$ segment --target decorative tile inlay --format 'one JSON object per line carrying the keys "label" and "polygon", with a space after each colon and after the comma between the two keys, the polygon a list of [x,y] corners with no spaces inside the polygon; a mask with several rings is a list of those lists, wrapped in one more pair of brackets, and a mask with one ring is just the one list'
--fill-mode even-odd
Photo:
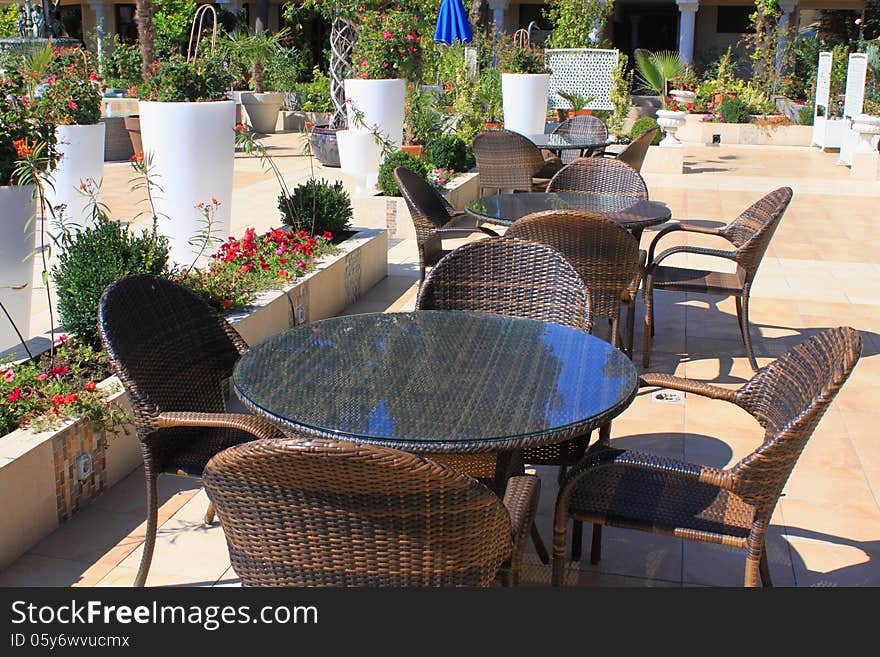
{"label": "decorative tile inlay", "polygon": [[389,231],[389,233],[393,235],[397,233],[397,202],[393,199],[386,199],[386,225]]}
{"label": "decorative tile inlay", "polygon": [[[55,475],[57,511],[59,523],[64,523],[75,513],[86,506],[105,489],[107,482],[105,447],[107,442],[107,434],[101,430],[95,430],[88,422],[77,422],[66,430],[60,432],[52,438],[52,445]],[[76,457],[82,454],[90,454],[92,462],[92,473],[80,482],[77,476]]]}

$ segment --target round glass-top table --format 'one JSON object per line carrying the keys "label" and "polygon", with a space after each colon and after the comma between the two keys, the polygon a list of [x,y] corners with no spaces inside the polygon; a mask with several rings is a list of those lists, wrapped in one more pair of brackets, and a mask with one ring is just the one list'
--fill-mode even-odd
{"label": "round glass-top table", "polygon": [[446,453],[512,452],[526,447],[554,443],[584,434],[610,421],[630,404],[637,390],[638,377],[632,362],[619,350],[594,336],[555,324],[490,314],[443,311],[421,311],[405,313],[367,314],[338,317],[301,326],[275,336],[248,351],[234,367],[233,389],[246,406],[293,432],[388,446],[412,452]]}
{"label": "round glass-top table", "polygon": [[529,214],[551,210],[573,210],[600,214],[614,220],[628,230],[639,231],[647,227],[663,223],[671,219],[671,210],[665,203],[642,200],[627,196],[618,195],[565,192],[522,192],[520,193],[497,194],[476,199],[467,204],[466,211],[477,219],[491,223],[510,226],[519,219]]}
{"label": "round glass-top table", "polygon": [[583,155],[590,155],[594,150],[603,149],[607,146],[614,143],[614,140],[610,138],[599,138],[592,136],[586,136],[570,134],[561,134],[553,133],[545,134],[529,134],[523,135],[537,146],[542,149],[553,151],[558,155],[562,150],[581,150]]}

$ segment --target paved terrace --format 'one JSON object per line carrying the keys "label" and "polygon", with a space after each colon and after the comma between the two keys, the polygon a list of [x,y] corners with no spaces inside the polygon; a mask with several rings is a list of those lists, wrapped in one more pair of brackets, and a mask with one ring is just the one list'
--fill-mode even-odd
{"label": "paved terrace", "polygon": [[[875,231],[880,184],[851,181],[847,168],[836,166],[836,155],[814,149],[727,146],[688,148],[685,175],[646,175],[652,199],[668,202],[675,218],[723,225],[767,191],[786,184],[795,190],[794,200],[775,237],[753,288],[751,314],[756,353],[763,364],[820,328],[849,324],[865,332],[863,358],[803,453],[777,509],[767,542],[771,573],[776,585],[817,586],[880,585],[880,444],[875,437],[880,414],[876,389],[880,381],[880,258]],[[0,574],[0,585],[108,586],[132,584],[140,558],[145,514],[143,473],[137,470]],[[680,405],[660,404],[643,392],[613,426],[613,444],[720,467],[732,464],[759,445],[763,435],[755,421],[734,406],[690,396]],[[606,527],[602,562],[594,567],[587,559],[570,567],[569,581],[581,586],[614,585],[631,586],[742,585],[743,552],[728,548]],[[659,291],[656,295],[657,329],[651,370],[671,373],[735,387],[752,376],[738,334],[733,301]],[[164,475],[160,479],[160,529],[148,585],[237,585],[220,526],[202,523],[207,499],[195,480]],[[250,224],[265,229],[277,221],[275,182],[253,160],[239,154],[236,161],[232,232],[239,233]],[[414,241],[390,240],[388,277],[347,313],[412,309],[418,268]],[[137,200],[128,191],[129,168],[124,164],[105,166],[105,199],[118,217],[133,217]],[[308,175],[309,161],[300,155],[300,135],[284,134],[269,138],[273,153],[292,185]],[[554,474],[539,468],[543,480],[539,527],[549,545],[556,487]],[[524,585],[548,585],[549,571],[530,553],[524,572]],[[317,177],[338,178],[338,172],[315,164]],[[369,225],[382,225],[382,216],[368,219]],[[637,322],[636,346],[641,344],[641,323]],[[701,243],[712,238],[686,236]],[[699,265],[696,257],[682,264]],[[646,231],[643,248],[653,235]]]}

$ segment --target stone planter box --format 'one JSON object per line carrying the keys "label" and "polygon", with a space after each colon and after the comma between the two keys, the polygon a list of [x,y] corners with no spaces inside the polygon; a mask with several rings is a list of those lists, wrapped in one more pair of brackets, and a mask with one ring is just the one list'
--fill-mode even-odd
{"label": "stone planter box", "polygon": [[[125,477],[141,464],[140,447],[133,427],[129,426],[114,435],[95,430],[84,420],[68,422],[59,429],[40,433],[18,430],[0,438],[0,511],[0,570],[6,567],[107,489]],[[388,236],[384,229],[358,229],[354,235],[340,245],[340,253],[322,260],[316,269],[286,288],[262,293],[251,309],[228,317],[249,344],[254,345],[277,333],[299,324],[335,316],[387,275]],[[88,453],[93,472],[82,481],[77,480],[76,458]],[[99,384],[120,386],[113,398],[130,411],[127,398],[115,376]]]}
{"label": "stone planter box", "polygon": [[[739,124],[706,122],[701,120],[704,114],[689,114],[684,127],[679,129],[677,135],[681,141],[688,143],[710,144],[717,143],[722,145],[737,144],[784,146],[811,146],[813,127],[804,125],[761,126],[756,123]],[[716,134],[720,142],[715,140]]]}
{"label": "stone planter box", "polygon": [[283,110],[280,113],[278,123],[278,130],[287,131],[304,132],[306,129],[305,125],[307,122],[313,125],[326,125],[330,123],[331,113],[317,112],[289,111]]}
{"label": "stone planter box", "polygon": [[[353,197],[354,219],[357,224],[387,229],[389,236],[398,239],[415,239],[415,231],[410,212],[403,197],[385,197],[377,190],[372,194]],[[479,193],[479,173],[470,172],[456,177],[442,193],[452,206],[457,209],[464,209],[467,203],[477,198]]]}

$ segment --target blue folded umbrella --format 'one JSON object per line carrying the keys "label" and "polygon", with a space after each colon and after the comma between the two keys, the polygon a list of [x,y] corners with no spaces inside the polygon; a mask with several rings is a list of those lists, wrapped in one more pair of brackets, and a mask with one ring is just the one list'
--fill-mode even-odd
{"label": "blue folded umbrella", "polygon": [[457,41],[464,43],[470,43],[473,37],[467,14],[461,0],[443,0],[440,8],[434,37],[434,41],[451,46]]}

